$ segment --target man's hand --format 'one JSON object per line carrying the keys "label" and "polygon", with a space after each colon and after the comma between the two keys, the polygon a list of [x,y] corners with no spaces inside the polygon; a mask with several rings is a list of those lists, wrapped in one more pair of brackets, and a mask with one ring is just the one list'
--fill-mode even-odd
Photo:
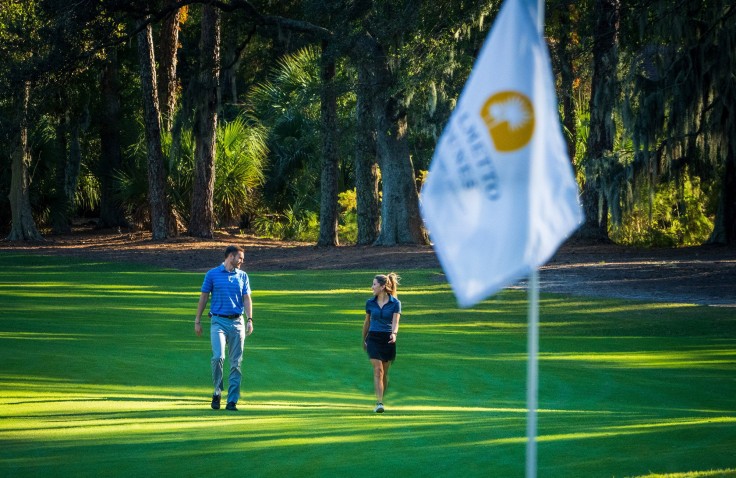
{"label": "man's hand", "polygon": [[195,320],[195,332],[197,336],[201,336],[202,334],[202,326],[200,321]]}
{"label": "man's hand", "polygon": [[246,336],[248,336],[252,334],[254,329],[253,326],[253,321],[251,320],[247,320],[246,325]]}

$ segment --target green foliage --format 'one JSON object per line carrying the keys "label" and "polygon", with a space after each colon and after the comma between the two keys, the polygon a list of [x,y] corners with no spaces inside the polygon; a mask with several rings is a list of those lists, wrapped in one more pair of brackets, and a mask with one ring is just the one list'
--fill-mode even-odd
{"label": "green foliage", "polygon": [[264,200],[272,210],[288,210],[292,205],[299,203],[314,211],[318,210],[319,200],[318,183],[321,171],[320,110],[319,50],[315,48],[305,48],[291,55],[285,56],[278,61],[278,65],[270,74],[268,80],[250,89],[247,98],[249,108],[267,133],[267,143],[269,151],[269,166],[264,187]]}
{"label": "green foliage", "polygon": [[274,239],[289,240],[308,242],[316,242],[319,234],[319,221],[318,216],[315,212],[304,209],[300,209],[298,206],[294,208],[290,207],[283,213],[269,213],[265,211],[259,213],[252,223],[255,231],[258,235]]}
{"label": "green foliage", "polygon": [[[575,171],[578,184],[583,184],[585,180],[585,170],[583,162],[587,154],[587,145],[590,132],[590,113],[588,103],[583,99],[581,94],[574,103],[576,111],[575,116],[576,121],[575,156],[572,160]],[[571,132],[566,131],[567,135]]]}
{"label": "green foliage", "polygon": [[[264,130],[258,124],[243,117],[239,117],[229,123],[218,125],[216,136],[215,183],[213,199],[216,224],[222,227],[236,225],[243,215],[254,211],[258,204],[255,191],[263,182],[263,170],[267,152]],[[162,148],[166,159],[168,182],[167,192],[173,209],[184,221],[188,221],[192,194],[195,158],[195,141],[191,130],[184,130],[174,154],[171,133],[162,134]],[[117,173],[118,191],[119,198],[133,221],[139,224],[148,224],[148,191],[145,137],[141,137],[139,141],[129,149],[129,155],[133,158],[132,167]]]}
{"label": "green foliage", "polygon": [[239,222],[240,218],[255,207],[254,193],[256,189],[263,184],[264,178],[263,172],[268,151],[266,145],[266,132],[257,122],[247,121],[241,116],[219,128],[217,137],[214,198],[215,212],[219,225],[233,225]]}
{"label": "green foliage", "polygon": [[[41,41],[39,33],[44,21],[40,16],[40,8],[37,1],[31,0],[24,2],[4,2],[0,11],[0,52],[4,61],[0,62],[3,67],[9,69],[15,73],[22,62],[27,61],[33,55],[32,51]],[[12,79],[4,75],[1,79],[6,80]],[[18,81],[17,77],[11,80]]]}
{"label": "green foliage", "polygon": [[[471,309],[457,310],[452,292],[435,271],[403,271],[399,294],[403,307],[397,360],[391,368],[385,415],[373,414],[372,370],[359,339],[373,271],[250,271],[256,310],[255,332],[246,340],[242,400],[237,413],[210,410],[210,341],[193,333],[193,317],[203,275],[136,265],[4,252],[0,254],[0,358],[0,475],[16,477],[47,476],[69,477],[106,475],[111,478],[137,476],[206,476],[212,473],[253,477],[331,476],[362,478],[385,474],[384,468],[401,477],[515,477],[524,475],[526,409],[527,303],[522,291],[505,291]],[[736,319],[731,309],[677,304],[599,300],[542,294],[540,298],[539,477],[732,476],[736,473],[735,349]]]}
{"label": "green foliage", "polygon": [[674,182],[660,183],[651,195],[647,194],[638,201],[624,215],[620,225],[612,225],[610,235],[615,242],[628,245],[666,247],[691,246],[703,244],[713,230],[713,215],[708,213],[709,205],[713,202],[708,199],[708,192],[702,189],[700,178],[684,174],[679,183]]}
{"label": "green foliage", "polygon": [[[74,123],[80,130],[81,154],[80,173],[74,194],[71,214],[90,216],[96,212],[100,197],[98,173],[96,169],[98,154],[96,131],[88,131],[90,107],[90,100],[95,97],[99,82],[99,71],[95,69],[97,61],[104,57],[103,43],[112,44],[122,39],[124,23],[105,12],[103,2],[74,2],[30,0],[18,1],[2,0],[0,8],[0,151],[12,151],[18,143],[20,127],[18,123],[19,100],[24,83],[30,85],[29,118],[31,142],[30,195],[34,218],[42,227],[49,216],[50,210],[60,195],[54,180],[57,169],[57,159],[61,158],[61,168],[68,153],[61,148],[53,128],[60,123]],[[10,172],[6,176],[0,176],[0,208],[9,209],[6,201]],[[9,155],[0,154],[0,169],[9,169]],[[43,130],[50,127],[52,132]]]}
{"label": "green foliage", "polygon": [[82,163],[81,171],[78,180],[77,188],[74,197],[74,203],[77,208],[82,211],[93,211],[99,206],[100,200],[100,185],[97,176],[91,171],[86,163]]}
{"label": "green foliage", "polygon": [[[605,197],[609,211],[599,210],[599,214],[609,214],[609,237],[616,243],[641,247],[678,247],[705,244],[713,230],[717,190],[710,184],[706,187],[700,176],[692,174],[689,170],[698,169],[696,163],[688,169],[685,162],[654,164],[656,153],[643,150],[629,130],[623,128],[614,138],[613,150],[597,160],[587,169],[582,166],[582,160],[585,156],[589,131],[589,111],[585,102],[578,101],[577,147],[574,162],[578,182],[593,180],[600,184],[601,206]],[[615,111],[613,117],[613,124],[627,124],[624,116],[631,113],[630,109],[637,102],[625,102],[626,107]],[[650,141],[663,143],[654,133]],[[657,130],[647,127],[649,132]]]}
{"label": "green foliage", "polygon": [[[297,204],[295,208],[288,207],[284,213],[274,213],[264,210],[257,213],[253,223],[254,231],[260,236],[274,239],[293,240],[308,242],[316,242],[319,234],[319,218],[315,212],[302,208]],[[357,200],[355,188],[339,193],[338,201],[340,208],[338,232],[342,244],[354,244],[357,240]]]}
{"label": "green foliage", "polygon": [[[115,172],[116,195],[131,222],[140,226],[150,224],[148,197],[147,166],[145,152],[140,149],[145,146],[142,142],[132,146],[129,152],[131,159],[125,168]],[[171,205],[177,201],[174,199]]]}
{"label": "green foliage", "polygon": [[[320,99],[321,84],[319,70],[321,53],[319,49],[310,47],[282,57],[267,79],[250,90],[247,96],[248,107],[253,117],[257,118],[266,133],[269,150],[269,159],[262,199],[263,212],[254,219],[254,230],[262,236],[293,240],[316,241],[319,233],[318,213],[320,202],[320,191],[319,187],[322,165],[322,149]],[[347,86],[352,80],[345,65],[341,63],[337,68],[336,88],[338,109],[338,148],[342,166],[342,183],[349,183],[352,172],[350,162],[353,146],[352,139],[348,134],[352,126],[355,95]],[[342,218],[340,237],[343,242],[355,241],[349,227]]]}
{"label": "green foliage", "polygon": [[355,244],[358,238],[357,215],[357,193],[355,188],[339,193],[338,202],[340,209],[338,228],[338,233],[342,244]]}
{"label": "green foliage", "polygon": [[[195,170],[195,140],[191,129],[183,129],[176,145],[172,144],[174,140],[171,133],[165,131],[162,135],[162,148],[166,162],[167,178],[167,190],[170,206],[185,223],[189,221]],[[147,174],[147,168],[145,160],[146,154],[146,145],[145,138],[143,134],[135,147],[136,155],[136,163],[144,166],[143,170],[138,170],[138,174]],[[218,151],[222,127],[218,126],[216,134],[216,152]],[[147,180],[144,199],[147,207]],[[215,173],[217,176],[217,169],[218,155],[215,160],[216,162]]]}
{"label": "green foliage", "polygon": [[[0,96],[17,94],[17,87],[25,81],[30,81],[34,88],[57,88],[60,82],[65,83],[87,70],[93,62],[103,56],[100,46],[105,42],[113,42],[122,40],[125,25],[108,10],[104,2],[80,2],[70,5],[67,1],[27,0],[19,1],[3,0],[0,7],[0,87]],[[32,93],[32,97],[43,91],[39,90]],[[12,88],[6,89],[9,83]]]}
{"label": "green foliage", "polygon": [[[412,152],[412,160],[416,171],[428,169],[437,142],[470,73],[473,62],[487,34],[500,5],[499,1],[481,2],[457,2],[423,3],[417,13],[410,10],[403,12],[405,18],[400,21],[385,12],[396,8],[392,1],[382,2],[384,10],[379,7],[373,19],[380,29],[386,29],[386,37],[382,39],[391,57],[391,68],[398,72],[396,90],[391,92],[397,98],[405,102],[411,126],[408,133]],[[395,38],[404,36],[400,41]]]}
{"label": "green foliage", "polygon": [[[608,126],[621,133],[613,149],[602,154],[599,163],[586,171],[582,164],[588,140],[590,63],[596,2],[548,1],[546,35],[553,55],[572,56],[554,59],[556,71],[567,67],[574,78],[572,90],[558,93],[573,96],[577,109],[575,164],[579,182],[594,181],[601,186],[601,214],[610,214],[617,240],[633,244],[689,244],[699,239],[716,213],[716,190],[702,187],[705,183],[723,184],[725,153],[736,150],[735,87],[733,82],[736,7],[726,0],[678,2],[665,1],[622,3],[618,49],[619,69],[611,90],[617,92],[617,109]],[[223,96],[223,118],[238,118],[217,134],[231,137],[218,146],[215,210],[219,226],[233,225],[246,215],[245,225],[261,214],[258,230],[275,237],[312,237],[319,201],[321,163],[320,74],[321,50],[310,36],[290,33],[288,28],[255,28],[244,11],[223,12],[222,58],[228,84]],[[262,2],[253,6],[266,16],[305,20],[328,28],[334,35],[327,50],[337,55],[339,188],[346,192],[354,186],[352,162],[354,144],[355,62],[369,59],[353,52],[355,40],[368,32],[377,42],[395,79],[389,87],[396,113],[408,115],[410,155],[417,172],[427,169],[438,139],[502,2],[497,0],[461,2],[326,2],[312,0],[297,2]],[[104,121],[92,93],[98,89],[99,63],[116,43],[121,57],[122,147],[138,141],[141,99],[134,43],[123,39],[130,30],[130,5],[116,1],[76,2],[30,0],[2,2],[0,15],[0,151],[12,151],[18,141],[17,100],[22,82],[31,80],[31,123],[52,122],[83,105],[87,95],[95,124]],[[169,155],[169,196],[177,216],[187,220],[191,194],[193,142],[187,131]],[[51,141],[33,144],[31,198],[35,217],[45,219],[54,193]],[[99,202],[96,131],[85,133],[81,176],[75,199],[78,213],[92,213]],[[145,162],[133,155],[118,179],[128,213],[141,225],[147,221]],[[181,27],[179,77],[185,104],[189,80],[197,75],[200,7],[191,7],[191,18]],[[691,195],[703,201],[699,207],[686,201],[677,171],[684,163],[705,193]],[[0,155],[0,221],[8,217],[9,154]],[[340,221],[341,242],[352,242],[355,212],[343,206]],[[268,158],[259,162],[241,162],[240,156]],[[235,144],[251,134],[253,143]],[[559,41],[571,42],[558,52]],[[604,197],[611,209],[602,211]]]}
{"label": "green foliage", "polygon": [[[56,181],[57,169],[60,165],[64,168],[70,151],[62,148],[58,134],[65,135],[68,142],[68,129],[59,125],[64,119],[59,117],[59,113],[53,111],[40,116],[30,133],[31,161],[29,172],[31,201],[35,218],[42,226],[48,222],[52,202],[56,200],[58,194]],[[100,200],[100,186],[98,177],[95,173],[98,141],[86,128],[81,131],[80,138],[82,157],[76,188],[73,195],[70,214],[89,217],[97,210]]]}
{"label": "green foliage", "polygon": [[[621,22],[626,29],[646,21],[646,27],[639,29],[636,48],[626,54],[623,80],[622,123],[632,138],[637,154],[646,165],[640,169],[653,177],[652,186],[656,187],[658,177],[664,177],[687,164],[691,175],[723,185],[734,179],[725,177],[725,164],[736,149],[736,89],[732,74],[736,63],[736,6],[726,0],[678,2],[657,1],[648,6],[648,17],[636,9],[628,10],[640,22]],[[674,232],[667,225],[659,233],[668,237],[690,236],[684,232]],[[722,211],[728,216],[717,224],[736,221],[733,211]],[[711,216],[717,212],[712,202],[707,214]],[[715,172],[722,176],[715,179]]]}

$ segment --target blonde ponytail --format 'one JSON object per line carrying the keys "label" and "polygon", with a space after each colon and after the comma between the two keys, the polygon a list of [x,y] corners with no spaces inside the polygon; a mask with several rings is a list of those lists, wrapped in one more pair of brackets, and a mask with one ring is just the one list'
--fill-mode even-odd
{"label": "blonde ponytail", "polygon": [[397,291],[400,278],[395,272],[390,272],[392,273],[376,275],[375,279],[380,285],[385,286],[386,292],[395,298],[397,298]]}

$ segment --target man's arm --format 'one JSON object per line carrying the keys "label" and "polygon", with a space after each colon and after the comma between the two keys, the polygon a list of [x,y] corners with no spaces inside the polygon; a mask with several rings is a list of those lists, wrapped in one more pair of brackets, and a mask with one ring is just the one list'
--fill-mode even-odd
{"label": "man's arm", "polygon": [[247,319],[252,319],[252,299],[249,293],[243,296],[244,314],[246,318],[246,335],[250,335],[253,331],[253,321]]}
{"label": "man's arm", "polygon": [[195,332],[197,336],[201,336],[202,332],[201,317],[203,313],[207,303],[209,299],[209,293],[201,292],[198,304],[197,311],[195,318]]}

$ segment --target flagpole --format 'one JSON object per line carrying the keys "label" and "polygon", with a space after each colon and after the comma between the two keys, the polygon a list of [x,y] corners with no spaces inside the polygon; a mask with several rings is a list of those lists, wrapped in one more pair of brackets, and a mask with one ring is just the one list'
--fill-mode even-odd
{"label": "flagpole", "polygon": [[538,389],[538,335],[539,309],[538,305],[539,289],[538,271],[535,267],[529,276],[528,293],[528,351],[527,374],[527,431],[526,454],[526,478],[535,478],[537,469],[537,449],[536,445],[537,427]]}
{"label": "flagpole", "polygon": [[[529,330],[528,337],[527,389],[527,432],[526,455],[526,478],[536,478],[537,474],[537,420],[538,398],[538,361],[539,339],[539,275],[538,270],[535,266],[530,275],[528,289],[528,326]],[[538,4],[537,26],[540,36],[544,39],[545,9],[544,0],[537,0]]]}

